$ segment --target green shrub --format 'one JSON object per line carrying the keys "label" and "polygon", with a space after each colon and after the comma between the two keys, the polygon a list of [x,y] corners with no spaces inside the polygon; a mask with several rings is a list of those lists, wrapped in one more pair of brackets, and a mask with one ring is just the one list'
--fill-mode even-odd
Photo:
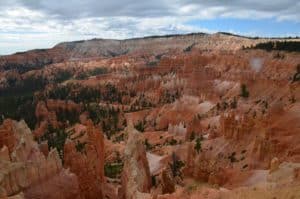
{"label": "green shrub", "polygon": [[242,84],[241,87],[241,92],[240,96],[245,97],[243,98],[248,98],[249,96],[249,91],[247,90],[247,86],[244,84]]}
{"label": "green shrub", "polygon": [[296,68],[296,72],[293,77],[293,82],[300,81],[300,64],[298,64]]}
{"label": "green shrub", "polygon": [[101,67],[97,68],[96,68],[90,71],[89,70],[89,74],[92,76],[95,76],[103,74],[107,74],[108,72],[107,68]]}
{"label": "green shrub", "polygon": [[267,51],[278,50],[286,51],[291,52],[300,52],[300,42],[298,41],[268,41],[270,42],[259,43],[254,46],[252,46],[245,49],[262,49]]}
{"label": "green shrub", "polygon": [[146,138],[144,143],[147,151],[152,149],[154,147],[149,143],[148,138],[147,140]]}
{"label": "green shrub", "polygon": [[79,73],[76,77],[77,80],[84,80],[88,78],[88,74],[86,72],[83,72]]}
{"label": "green shrub", "polygon": [[193,141],[195,138],[195,132],[193,130],[190,136],[190,141]]}
{"label": "green shrub", "polygon": [[72,77],[72,73],[70,71],[64,70],[59,71],[58,73],[56,73],[55,77],[55,81],[56,83],[60,83],[65,81],[71,78]]}
{"label": "green shrub", "polygon": [[78,140],[75,146],[77,152],[79,152],[83,153],[85,151],[85,147],[86,143],[85,142],[83,143],[79,142]]}
{"label": "green shrub", "polygon": [[172,138],[169,142],[170,145],[176,145],[177,144],[177,140]]}
{"label": "green shrub", "polygon": [[155,176],[151,176],[152,186],[156,187],[156,183],[157,185],[156,181],[156,177]]}
{"label": "green shrub", "polygon": [[49,150],[52,148],[56,148],[59,154],[61,159],[63,160],[63,151],[66,138],[67,140],[68,135],[65,131],[64,129],[56,129],[49,125],[47,130],[44,134],[40,139],[42,141],[47,141],[49,149]]}
{"label": "green shrub", "polygon": [[228,156],[228,160],[229,159],[231,163],[237,162],[237,160],[235,156],[236,154],[236,152],[233,152],[232,154]]}
{"label": "green shrub", "polygon": [[144,132],[144,122],[142,121],[140,121],[134,126],[135,128],[136,129],[141,132]]}
{"label": "green shrub", "polygon": [[172,152],[172,162],[170,163],[169,164],[170,167],[172,172],[173,177],[179,176],[180,178],[181,176],[181,168],[185,166],[184,162],[179,159],[174,152],[173,154]]}
{"label": "green shrub", "polygon": [[197,152],[199,154],[200,151],[202,151],[201,139],[199,138],[197,138],[196,141],[194,148]]}
{"label": "green shrub", "polygon": [[112,178],[116,178],[119,177],[122,171],[123,167],[123,163],[115,163],[111,164],[107,163],[106,165],[105,163],[104,170],[105,176]]}
{"label": "green shrub", "polygon": [[230,105],[232,109],[236,109],[237,107],[237,100],[235,96],[233,100],[230,104]]}

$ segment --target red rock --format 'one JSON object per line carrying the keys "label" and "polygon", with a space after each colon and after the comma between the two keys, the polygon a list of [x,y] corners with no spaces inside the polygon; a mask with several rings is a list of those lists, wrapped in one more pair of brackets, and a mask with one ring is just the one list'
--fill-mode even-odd
{"label": "red rock", "polygon": [[76,144],[79,144],[75,141],[67,140],[64,147],[64,167],[69,168],[71,172],[75,173],[78,177],[79,183],[79,187],[85,199],[86,198],[103,198],[103,186],[105,182],[104,179],[104,139],[103,134],[100,130],[93,126],[89,121],[86,134],[88,138],[80,143],[86,143],[83,147],[81,152],[76,150]]}
{"label": "red rock", "polygon": [[165,194],[170,193],[168,194],[175,192],[175,184],[172,174],[169,169],[164,169],[161,174],[161,179],[162,193]]}
{"label": "red rock", "polygon": [[[57,198],[57,194],[60,193],[59,197],[63,199],[72,198],[81,199],[76,176],[68,172],[62,168],[62,164],[56,149],[50,151],[48,155],[46,156],[41,152],[37,143],[33,140],[33,136],[30,130],[24,121],[18,122],[9,120],[10,129],[12,130],[10,134],[16,140],[15,145],[9,154],[7,148],[3,147],[1,150],[0,169],[0,194],[15,197],[23,197],[22,194],[17,194],[23,192],[26,198],[35,198],[36,195],[33,190],[39,191],[37,198]],[[63,182],[64,179],[67,179],[64,184],[64,186],[59,185],[58,182]],[[6,158],[2,158],[2,154],[6,154]],[[9,124],[5,121],[5,125]],[[68,186],[68,190],[64,188]],[[55,183],[49,183],[53,181]],[[45,187],[44,184],[48,184]]]}
{"label": "red rock", "polygon": [[151,181],[150,172],[145,149],[144,145],[138,131],[136,130],[130,125],[125,131],[128,135],[128,138],[125,149],[124,162],[124,167],[122,173],[122,179],[121,177],[122,186],[119,197],[124,199],[143,198],[149,198],[150,196],[149,194],[151,186]]}
{"label": "red rock", "polygon": [[14,147],[15,147],[16,143],[16,139],[13,132],[13,121],[8,119],[7,121],[6,119],[0,127],[0,148],[7,146],[10,153],[12,152]]}

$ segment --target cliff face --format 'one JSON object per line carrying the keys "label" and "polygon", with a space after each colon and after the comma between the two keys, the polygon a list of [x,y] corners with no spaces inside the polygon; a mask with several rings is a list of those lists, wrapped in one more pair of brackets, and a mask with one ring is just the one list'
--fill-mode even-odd
{"label": "cliff face", "polygon": [[[6,139],[2,144],[0,164],[1,166],[0,190],[2,191],[2,195],[12,196],[23,192],[26,198],[56,198],[59,191],[61,198],[81,198],[78,186],[77,177],[66,170],[62,168],[62,164],[57,151],[54,149],[50,151],[47,157],[43,155],[39,149],[37,144],[34,140],[30,130],[24,122],[25,121],[18,122],[10,120],[6,120],[3,126],[1,126],[2,131],[10,131],[7,133],[1,133],[1,137],[3,140],[3,136],[10,135],[15,139],[15,146],[10,145],[9,139]],[[11,147],[10,150],[6,147],[7,143]],[[59,186],[59,182],[65,186],[63,187]]]}

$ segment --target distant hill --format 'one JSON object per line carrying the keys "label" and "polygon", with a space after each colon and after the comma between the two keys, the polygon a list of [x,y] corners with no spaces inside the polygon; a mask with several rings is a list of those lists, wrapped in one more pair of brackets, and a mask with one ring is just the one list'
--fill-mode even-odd
{"label": "distant hill", "polygon": [[0,56],[0,71],[7,70],[16,69],[20,72],[25,72],[29,70],[41,68],[46,65],[63,61],[85,58],[102,57],[113,57],[133,53],[137,53],[161,54],[173,50],[185,51],[194,48],[205,51],[218,50],[237,50],[258,45],[256,44],[272,41],[277,41],[288,40],[294,41],[300,39],[294,38],[255,38],[236,35],[229,33],[220,32],[215,34],[197,33],[154,36],[121,40],[105,39],[94,39],[60,43],[50,49],[39,49],[16,53],[12,55],[4,56]]}

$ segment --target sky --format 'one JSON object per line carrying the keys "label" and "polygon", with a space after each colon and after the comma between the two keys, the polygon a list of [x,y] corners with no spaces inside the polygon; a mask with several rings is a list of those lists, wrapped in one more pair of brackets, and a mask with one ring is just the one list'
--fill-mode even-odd
{"label": "sky", "polygon": [[0,0],[0,55],[4,55],[24,51],[31,49],[50,48],[59,43],[65,41],[83,40],[97,38],[122,39],[154,35],[177,34],[196,32],[214,33],[219,31],[250,36],[273,37],[300,36],[300,0]]}

